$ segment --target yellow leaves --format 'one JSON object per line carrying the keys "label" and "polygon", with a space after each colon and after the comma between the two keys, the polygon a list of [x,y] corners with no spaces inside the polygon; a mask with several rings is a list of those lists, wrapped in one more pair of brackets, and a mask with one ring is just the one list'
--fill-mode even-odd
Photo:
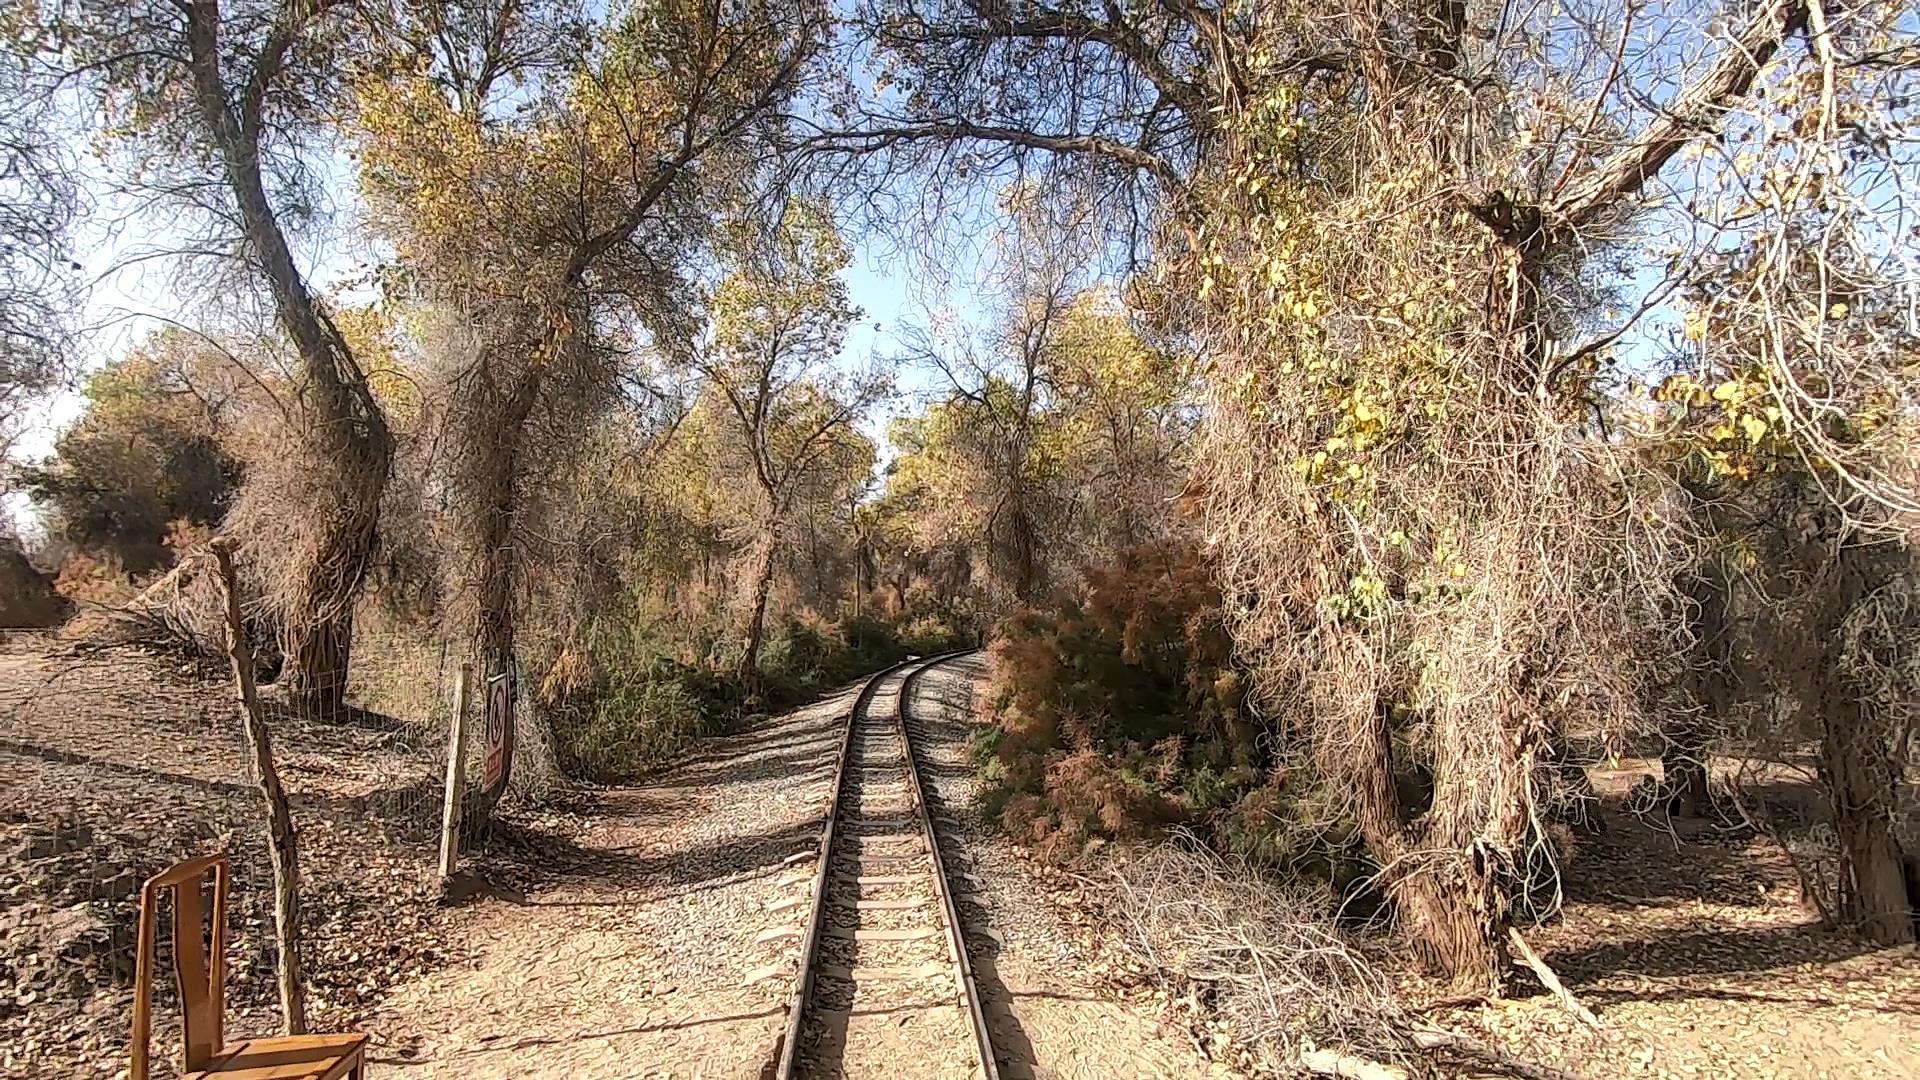
{"label": "yellow leaves", "polygon": [[1849,306],[1845,303],[1835,303],[1830,308],[1828,314],[1830,319],[1837,320],[1845,318],[1849,311]]}
{"label": "yellow leaves", "polygon": [[1741,416],[1739,422],[1744,433],[1751,444],[1757,445],[1769,430],[1767,421],[1752,413],[1748,413]]}

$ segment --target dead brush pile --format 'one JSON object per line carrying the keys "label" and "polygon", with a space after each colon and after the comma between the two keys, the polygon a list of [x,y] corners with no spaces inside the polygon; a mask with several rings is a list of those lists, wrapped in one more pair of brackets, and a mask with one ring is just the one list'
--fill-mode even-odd
{"label": "dead brush pile", "polygon": [[1335,923],[1332,896],[1325,888],[1263,874],[1244,860],[1223,858],[1203,847],[1191,834],[1179,833],[1167,841],[1110,861],[1110,879],[1095,888],[1093,902],[1117,932],[1118,946],[1132,962],[1176,997],[1189,997],[1226,1029],[1222,1041],[1257,1069],[1388,1080],[1460,1070],[1557,1080],[1565,1073],[1519,1060],[1476,1039],[1431,1025],[1396,997],[1386,971],[1353,944]]}

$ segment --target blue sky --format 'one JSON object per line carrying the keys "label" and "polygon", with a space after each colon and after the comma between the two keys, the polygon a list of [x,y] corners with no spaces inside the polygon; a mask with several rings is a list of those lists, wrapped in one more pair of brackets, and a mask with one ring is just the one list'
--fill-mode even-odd
{"label": "blue sky", "polygon": [[[93,225],[76,238],[76,252],[92,285],[81,323],[88,328],[71,384],[38,408],[15,448],[21,458],[32,461],[48,455],[58,434],[78,417],[84,404],[77,387],[87,374],[122,354],[168,319],[190,326],[206,325],[207,299],[176,280],[177,263],[165,258],[120,265],[145,248],[165,245],[165,238],[137,227],[115,232]],[[945,317],[974,325],[983,315],[977,292],[991,223],[972,215],[938,245],[946,255],[938,275],[926,272],[930,259],[902,250],[885,235],[850,233],[854,256],[846,275],[850,298],[863,313],[848,335],[841,361],[851,364],[898,361],[912,328]],[[356,264],[375,258],[370,242],[355,230],[352,208],[344,206],[339,227],[301,253],[310,280],[321,289],[351,274]],[[937,373],[904,365],[893,370],[899,395],[863,425],[867,434],[883,445],[887,420],[917,405],[939,389]],[[34,514],[23,492],[5,495],[4,506],[16,522],[28,523]]]}

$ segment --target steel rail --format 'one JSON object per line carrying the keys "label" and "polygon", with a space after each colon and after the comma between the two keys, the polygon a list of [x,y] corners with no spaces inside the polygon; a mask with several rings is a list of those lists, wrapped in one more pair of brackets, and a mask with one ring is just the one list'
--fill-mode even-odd
{"label": "steel rail", "polygon": [[872,676],[863,687],[849,713],[838,751],[827,814],[818,850],[819,864],[814,878],[809,915],[791,1001],[788,1022],[774,1076],[778,1080],[793,1080],[799,1059],[799,1041],[812,992],[815,961],[825,924],[826,888],[833,865],[833,845],[840,814],[840,801],[854,733],[863,713],[885,680],[904,671],[894,718],[900,737],[909,787],[934,870],[934,882],[957,971],[959,990],[965,1002],[985,1080],[1000,1080],[990,1036],[932,822],[906,722],[910,692],[918,675],[971,649],[904,661]]}
{"label": "steel rail", "polygon": [[907,773],[914,803],[934,869],[934,880],[958,973],[959,990],[969,1015],[984,1080],[1000,1080],[988,1026],[940,848],[930,807],[925,797],[918,760],[908,728],[908,713],[913,687],[921,675],[961,653],[938,656],[908,673],[902,683],[896,720],[907,762]]}
{"label": "steel rail", "polygon": [[917,658],[890,667],[872,676],[862,688],[848,714],[836,758],[825,822],[818,849],[818,865],[812,887],[810,911],[791,1000],[788,1022],[775,1075],[780,1080],[791,1080],[798,1060],[798,1046],[805,1014],[812,990],[814,963],[824,928],[826,887],[832,867],[834,838],[839,817],[840,802],[853,735],[861,715],[885,680],[921,661]]}

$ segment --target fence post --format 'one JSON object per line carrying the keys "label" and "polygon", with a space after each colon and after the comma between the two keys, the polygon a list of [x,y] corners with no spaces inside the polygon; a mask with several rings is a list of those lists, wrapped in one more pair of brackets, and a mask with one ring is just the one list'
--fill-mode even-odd
{"label": "fence post", "polygon": [[455,685],[445,789],[445,800],[440,852],[440,875],[443,886],[453,877],[457,865],[462,802],[464,793],[464,762],[466,745],[464,721],[469,699],[472,670],[471,662],[463,662],[460,666]]}

